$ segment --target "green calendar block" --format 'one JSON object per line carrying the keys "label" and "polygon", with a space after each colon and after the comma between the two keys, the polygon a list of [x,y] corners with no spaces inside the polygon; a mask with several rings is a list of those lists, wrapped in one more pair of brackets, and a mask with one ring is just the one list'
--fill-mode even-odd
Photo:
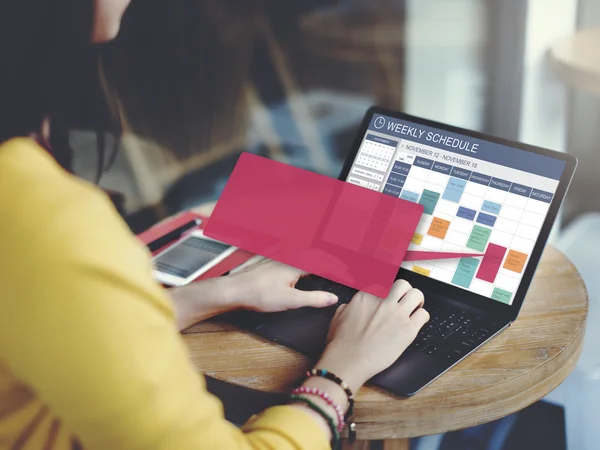
{"label": "green calendar block", "polygon": [[503,290],[499,288],[494,288],[491,298],[506,304],[510,304],[512,297],[513,294],[507,291]]}
{"label": "green calendar block", "polygon": [[491,234],[491,229],[475,225],[473,228],[467,243],[466,246],[469,248],[476,250],[480,252],[484,252],[488,241]]}
{"label": "green calendar block", "polygon": [[424,190],[418,203],[424,206],[424,214],[432,215],[434,211],[440,196],[440,193],[428,190]]}
{"label": "green calendar block", "polygon": [[452,280],[452,283],[465,288],[469,288],[476,271],[479,264],[479,260],[475,258],[461,258],[455,273]]}

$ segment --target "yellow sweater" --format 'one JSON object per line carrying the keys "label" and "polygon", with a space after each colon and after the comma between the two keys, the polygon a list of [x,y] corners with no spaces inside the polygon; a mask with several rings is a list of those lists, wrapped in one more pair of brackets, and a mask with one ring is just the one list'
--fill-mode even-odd
{"label": "yellow sweater", "polygon": [[197,374],[176,328],[171,304],[162,288],[152,280],[149,253],[131,234],[104,194],[93,186],[67,174],[31,139],[15,139],[0,145],[0,448],[26,450],[62,450],[78,448],[103,450],[205,450],[238,449],[317,450],[330,448],[325,436],[311,417],[303,411],[285,406],[271,408],[240,430],[225,420],[220,401],[206,391],[204,379]]}

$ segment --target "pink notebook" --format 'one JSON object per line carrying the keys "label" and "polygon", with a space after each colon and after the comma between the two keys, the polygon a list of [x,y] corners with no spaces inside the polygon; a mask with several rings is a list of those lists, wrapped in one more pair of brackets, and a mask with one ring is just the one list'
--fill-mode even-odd
{"label": "pink notebook", "polygon": [[388,295],[423,211],[422,205],[386,195],[358,186],[244,152],[240,158],[204,230],[207,236],[345,285],[382,297]]}

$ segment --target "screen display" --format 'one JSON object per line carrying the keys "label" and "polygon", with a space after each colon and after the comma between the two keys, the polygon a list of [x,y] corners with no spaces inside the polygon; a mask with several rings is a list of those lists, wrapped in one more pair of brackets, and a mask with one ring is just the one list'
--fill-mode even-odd
{"label": "screen display", "polygon": [[231,246],[218,242],[212,241],[195,236],[191,236],[168,250],[162,254],[153,262],[156,269],[164,273],[183,278],[187,278],[214,259],[217,256],[227,250]]}
{"label": "screen display", "polygon": [[363,187],[422,204],[425,210],[408,250],[474,253],[484,253],[484,257],[469,257],[454,259],[404,262],[401,267],[506,304],[512,303],[566,165],[563,160],[374,113],[346,181]]}

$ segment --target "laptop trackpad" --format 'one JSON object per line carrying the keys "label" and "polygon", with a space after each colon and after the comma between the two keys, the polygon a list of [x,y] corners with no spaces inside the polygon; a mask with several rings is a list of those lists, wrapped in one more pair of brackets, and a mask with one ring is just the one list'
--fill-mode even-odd
{"label": "laptop trackpad", "polygon": [[256,333],[268,339],[286,346],[314,358],[320,357],[325,347],[329,324],[335,312],[335,308],[316,309],[312,308],[302,308],[299,309],[276,314],[268,321],[256,329]]}

